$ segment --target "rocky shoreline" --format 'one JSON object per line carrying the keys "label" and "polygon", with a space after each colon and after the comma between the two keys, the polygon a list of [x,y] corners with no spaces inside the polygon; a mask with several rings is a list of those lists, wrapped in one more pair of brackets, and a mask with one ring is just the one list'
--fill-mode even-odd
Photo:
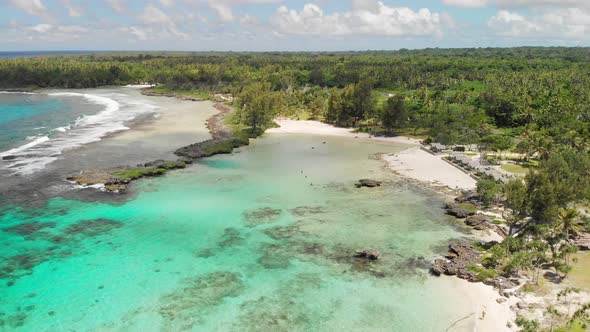
{"label": "rocky shoreline", "polygon": [[148,96],[165,97],[170,97],[185,101],[204,101],[209,100],[206,98],[198,98],[184,95],[180,95],[175,93],[169,92],[171,93],[167,93],[152,91],[154,90],[151,87],[145,88],[140,89],[142,95]]}
{"label": "rocky shoreline", "polygon": [[231,153],[235,148],[249,144],[249,138],[243,135],[239,135],[230,128],[224,122],[225,117],[233,112],[233,108],[227,105],[217,102],[214,106],[219,112],[211,117],[207,121],[207,127],[212,137],[211,139],[182,147],[175,151],[175,155],[179,156],[179,159],[174,161],[157,160],[134,166],[122,166],[104,169],[91,169],[85,170],[75,175],[68,176],[66,180],[78,185],[85,187],[97,188],[112,193],[121,193],[125,192],[132,181],[146,177],[160,176],[171,170],[185,168],[187,164],[191,164],[194,160],[219,154],[227,153]]}
{"label": "rocky shoreline", "polygon": [[[497,241],[482,241],[463,239],[449,242],[447,254],[433,261],[430,268],[430,273],[435,276],[450,276],[465,280],[471,283],[480,283],[492,287],[499,293],[495,301],[499,304],[509,306],[515,317],[523,317],[540,321],[542,325],[547,323],[546,314],[547,307],[555,307],[561,310],[566,310],[563,303],[559,302],[559,294],[573,288],[558,283],[551,286],[540,295],[531,290],[532,285],[537,285],[529,275],[516,274],[508,276],[503,276],[494,271],[485,268],[482,264],[486,251],[498,243]],[[467,226],[478,231],[490,231],[495,233],[502,239],[509,237],[507,226],[495,222],[494,218],[482,212],[483,208],[478,202],[476,193],[472,191],[465,191],[450,203],[446,204],[443,208],[445,213],[456,218]],[[582,291],[577,291],[578,303],[588,302],[590,296]],[[506,326],[513,327],[514,321],[509,321]],[[576,244],[583,250],[585,245]],[[551,274],[550,270],[544,272]]]}

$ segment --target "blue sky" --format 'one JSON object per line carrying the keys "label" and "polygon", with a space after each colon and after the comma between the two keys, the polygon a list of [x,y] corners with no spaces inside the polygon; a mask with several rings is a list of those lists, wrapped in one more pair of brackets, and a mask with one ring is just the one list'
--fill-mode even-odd
{"label": "blue sky", "polygon": [[0,51],[37,50],[173,50],[202,51],[213,50],[256,51],[381,50],[407,48],[446,47],[487,47],[531,45],[550,46],[588,46],[590,42],[590,0],[320,0],[310,1],[288,0],[0,0]]}

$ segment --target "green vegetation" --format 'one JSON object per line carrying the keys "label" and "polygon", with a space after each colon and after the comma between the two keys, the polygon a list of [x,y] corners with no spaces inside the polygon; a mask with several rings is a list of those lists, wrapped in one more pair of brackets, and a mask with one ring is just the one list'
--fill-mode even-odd
{"label": "green vegetation", "polygon": [[497,271],[493,269],[489,269],[475,265],[474,266],[473,264],[468,266],[468,270],[474,272],[476,276],[479,281],[485,281],[483,280],[494,278],[498,276],[498,272]]}
{"label": "green vegetation", "polygon": [[168,171],[164,168],[131,168],[123,170],[114,172],[111,174],[122,180],[133,180],[148,176],[155,176],[162,175]]}
{"label": "green vegetation", "polygon": [[[201,146],[207,154],[226,153],[272,126],[274,117],[311,118],[341,126],[353,126],[359,131],[379,135],[403,134],[449,145],[477,144],[490,160],[515,159],[518,153],[518,165],[502,164],[504,170],[525,176],[502,185],[486,180],[478,182],[478,194],[485,205],[500,203],[510,236],[486,251],[478,275],[489,277],[493,271],[506,277],[528,272],[537,283],[542,269],[552,268],[557,278],[563,278],[571,272],[576,249],[571,243],[571,238],[590,228],[586,217],[575,209],[587,205],[590,197],[590,53],[588,48],[527,48],[489,49],[435,49],[387,52],[295,53],[189,53],[119,54],[0,60],[0,88],[35,87],[83,88],[134,83],[159,84],[155,91],[199,95],[203,93],[232,93],[236,113],[230,117],[235,138],[213,142]],[[519,324],[523,330],[537,330],[539,325],[522,319]],[[127,170],[120,173],[123,178],[133,178],[146,170]],[[475,212],[476,206],[462,206]]]}
{"label": "green vegetation", "polygon": [[528,168],[521,165],[515,164],[509,164],[503,163],[499,166],[501,166],[501,168],[511,173],[523,175],[521,174],[528,174],[530,170]]}
{"label": "green vegetation", "polygon": [[477,182],[477,192],[480,199],[485,206],[489,206],[498,201],[501,188],[499,184],[492,180],[482,179]]}
{"label": "green vegetation", "polygon": [[473,212],[475,212],[479,209],[474,204],[468,203],[459,203],[458,205],[462,208],[468,211]]}
{"label": "green vegetation", "polygon": [[232,152],[234,148],[235,148],[250,144],[249,143],[250,134],[248,130],[241,130],[237,131],[234,131],[232,138],[210,141],[210,144],[205,144],[202,146],[203,150],[206,155],[210,156],[218,154],[228,154]]}
{"label": "green vegetation", "polygon": [[156,86],[158,87],[149,88],[152,92],[165,95],[170,94],[191,97],[197,99],[211,99],[211,94],[207,92],[198,89],[190,90],[178,90],[163,86]]}

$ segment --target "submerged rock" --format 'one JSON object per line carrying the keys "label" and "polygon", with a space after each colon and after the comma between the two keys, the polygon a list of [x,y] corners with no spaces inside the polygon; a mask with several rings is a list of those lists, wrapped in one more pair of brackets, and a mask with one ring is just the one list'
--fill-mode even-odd
{"label": "submerged rock", "polygon": [[114,229],[122,227],[124,225],[120,222],[108,219],[97,219],[95,220],[84,220],[72,225],[66,228],[65,233],[71,235],[83,235],[89,237],[96,236],[110,231]]}
{"label": "submerged rock", "polygon": [[283,210],[278,209],[274,209],[270,207],[265,207],[259,209],[247,211],[244,212],[243,215],[244,218],[248,227],[255,227],[262,224],[266,224],[275,222],[280,216]]}
{"label": "submerged rock", "polygon": [[54,228],[57,224],[54,222],[31,222],[27,223],[24,223],[9,227],[3,229],[4,232],[11,233],[23,236],[27,236],[32,235],[44,229],[49,228]]}
{"label": "submerged rock", "polygon": [[380,251],[368,249],[363,249],[361,250],[356,250],[354,256],[358,258],[365,258],[369,260],[378,260],[381,255]]}
{"label": "submerged rock", "polygon": [[224,229],[224,234],[221,238],[217,243],[220,248],[224,248],[239,245],[244,239],[244,238],[240,236],[239,230],[238,229],[229,227],[231,228],[228,228]]}
{"label": "submerged rock", "polygon": [[375,187],[381,186],[382,182],[374,180],[368,179],[360,179],[355,185],[357,188],[366,187],[372,188]]}
{"label": "submerged rock", "polygon": [[325,208],[321,206],[302,206],[289,210],[291,214],[299,217],[303,217],[312,214],[320,214],[325,212]]}
{"label": "submerged rock", "polygon": [[177,289],[161,298],[159,312],[164,321],[161,330],[171,331],[190,330],[192,326],[203,321],[209,311],[214,309],[218,305],[222,304],[225,298],[238,296],[243,291],[244,287],[243,283],[239,275],[235,273],[221,271],[207,274],[185,280]]}

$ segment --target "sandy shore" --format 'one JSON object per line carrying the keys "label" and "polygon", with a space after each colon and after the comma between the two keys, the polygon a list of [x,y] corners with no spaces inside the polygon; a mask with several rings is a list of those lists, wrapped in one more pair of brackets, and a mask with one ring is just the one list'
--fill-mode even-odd
{"label": "sandy shore", "polygon": [[454,292],[452,296],[460,297],[468,300],[472,307],[463,312],[458,311],[456,323],[452,328],[446,327],[450,331],[496,332],[509,331],[514,331],[506,325],[509,322],[513,322],[516,317],[515,313],[509,308],[519,300],[515,297],[508,299],[506,303],[499,304],[496,300],[501,297],[495,288],[479,283],[471,283],[459,278],[446,276],[441,276],[439,281],[445,284],[445,287],[450,287]]}
{"label": "sandy shore", "polygon": [[[391,169],[402,176],[410,178],[433,185],[446,186],[452,189],[475,189],[476,181],[469,176],[438,157],[421,150],[419,140],[406,137],[375,137],[362,133],[354,133],[352,129],[335,127],[328,124],[315,121],[301,121],[280,119],[276,121],[281,127],[268,130],[268,134],[279,133],[303,134],[327,136],[336,136],[383,141],[408,144],[408,149],[396,154],[383,156],[383,158]],[[441,283],[440,287],[450,290],[449,298],[456,296],[467,299],[471,304],[471,308],[458,308],[457,320],[453,327],[443,327],[451,331],[513,331],[507,326],[507,322],[513,322],[516,314],[509,308],[517,300],[513,298],[502,304],[495,301],[500,297],[497,290],[481,283],[471,283],[458,278],[444,276],[434,281]]]}
{"label": "sandy shore", "polygon": [[375,139],[373,140],[392,142],[413,145],[418,145],[420,144],[419,140],[402,136],[392,137],[374,137],[364,133],[354,133],[352,128],[339,128],[331,125],[316,121],[303,121],[283,119],[279,119],[275,121],[280,127],[267,130],[266,133],[280,133],[303,134],[331,136],[349,137],[363,139]]}
{"label": "sandy shore", "polygon": [[439,185],[446,186],[452,189],[467,190],[476,189],[476,180],[437,156],[431,154],[417,147],[408,149],[393,155],[387,155],[383,157],[388,164],[390,168],[401,175],[434,185]]}
{"label": "sandy shore", "polygon": [[446,186],[452,189],[474,189],[476,186],[476,181],[468,175],[439,158],[424,151],[419,148],[420,144],[419,140],[401,136],[395,137],[373,137],[364,133],[354,133],[350,128],[338,128],[331,125],[315,121],[301,121],[280,119],[276,121],[281,127],[267,130],[267,133],[290,133],[333,136],[349,137],[407,144],[413,147],[394,155],[385,155],[384,159],[392,170],[401,175],[410,178],[433,185]]}

